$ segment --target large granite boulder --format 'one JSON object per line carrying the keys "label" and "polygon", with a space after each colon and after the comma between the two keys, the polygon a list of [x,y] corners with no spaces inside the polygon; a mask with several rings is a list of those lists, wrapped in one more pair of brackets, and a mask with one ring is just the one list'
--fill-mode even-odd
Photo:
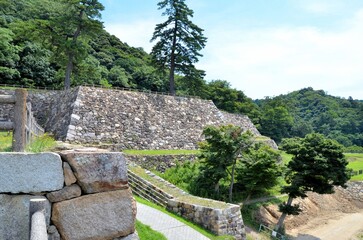
{"label": "large granite boulder", "polygon": [[75,150],[76,151],[65,151],[61,153],[62,158],[69,163],[74,172],[78,183],[85,193],[93,193],[102,192],[125,189],[128,188],[127,170],[126,161],[122,153],[114,152],[100,152],[96,151],[92,152],[85,152],[86,150],[79,151]]}
{"label": "large granite boulder", "polygon": [[[35,198],[44,198],[44,197],[25,195],[12,195],[0,194],[0,240],[16,240],[29,239],[29,205],[30,199]],[[46,209],[46,214],[45,219],[49,227],[51,207],[49,202],[47,200]]]}
{"label": "large granite boulder", "polygon": [[124,190],[120,190],[87,195],[77,198],[53,204],[52,221],[57,228],[61,236],[65,240],[107,240],[129,235],[135,231],[134,227],[136,212],[136,206],[130,190],[126,189]]}
{"label": "large granite boulder", "polygon": [[62,162],[59,155],[52,153],[30,154],[32,153],[0,153],[0,167],[1,171],[0,178],[0,193],[31,193],[60,190],[64,184],[64,180]]}

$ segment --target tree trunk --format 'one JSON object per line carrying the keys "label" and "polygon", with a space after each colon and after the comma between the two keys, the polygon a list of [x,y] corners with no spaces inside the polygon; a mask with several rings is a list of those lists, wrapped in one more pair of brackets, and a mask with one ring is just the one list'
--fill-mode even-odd
{"label": "tree trunk", "polygon": [[[275,228],[275,231],[278,232],[282,226],[285,219],[287,215],[286,213],[282,213],[282,215],[281,215]],[[289,206],[291,206],[293,198],[290,195],[287,202],[288,207]]]}
{"label": "tree trunk", "polygon": [[229,202],[232,203],[233,193],[234,178],[234,174],[236,165],[236,160],[235,160],[232,167],[231,177],[231,181],[229,189]]}
{"label": "tree trunk", "polygon": [[176,37],[177,31],[177,26],[178,28],[177,21],[175,21],[174,29],[172,46],[170,58],[170,66],[169,83],[169,88],[170,94],[174,96],[176,95],[175,86],[175,82],[174,78],[175,72],[175,52],[177,36]]}
{"label": "tree trunk", "polygon": [[[64,89],[69,89],[71,84],[71,74],[73,70],[74,65],[73,63],[74,55],[75,55],[72,49],[69,49],[68,56],[68,61],[66,69],[64,87]],[[79,23],[76,30],[73,34],[72,39],[73,46],[75,46],[77,42],[77,39],[81,33],[82,28],[81,23]],[[79,17],[81,20],[84,14],[84,10],[81,10],[79,14]]]}
{"label": "tree trunk", "polygon": [[73,53],[69,53],[68,56],[68,63],[66,69],[65,77],[64,88],[65,90],[70,88],[71,82],[71,78],[70,80],[72,69],[73,71]]}

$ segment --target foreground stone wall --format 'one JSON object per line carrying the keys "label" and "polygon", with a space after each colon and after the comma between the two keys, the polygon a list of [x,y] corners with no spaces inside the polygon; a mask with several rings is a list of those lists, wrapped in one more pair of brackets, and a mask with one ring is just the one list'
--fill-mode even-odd
{"label": "foreground stone wall", "polygon": [[92,240],[101,239],[110,240],[114,239],[120,240],[134,235],[135,229],[136,205],[128,185],[127,171],[125,159],[121,153],[99,152],[92,149],[88,149],[80,151],[64,151],[61,155],[50,153],[39,154],[11,153],[0,153],[0,239],[12,240],[29,239],[29,199],[42,197],[46,199],[48,204],[46,212],[46,218],[49,240]]}

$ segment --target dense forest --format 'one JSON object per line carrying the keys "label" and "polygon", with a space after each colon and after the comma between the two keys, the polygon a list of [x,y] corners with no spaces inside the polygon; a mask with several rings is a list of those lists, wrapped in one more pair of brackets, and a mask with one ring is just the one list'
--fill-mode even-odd
{"label": "dense forest", "polygon": [[[169,91],[168,69],[161,70],[152,63],[152,56],[140,48],[132,47],[104,30],[101,20],[101,14],[104,7],[96,0],[0,0],[0,84],[14,84],[29,87],[49,87],[58,89],[85,84],[101,85],[107,87],[123,87],[154,91],[165,92]],[[244,114],[248,115],[262,133],[279,142],[284,138],[295,137],[302,137],[309,133],[318,132],[336,140],[345,146],[363,146],[363,101],[330,96],[321,90],[316,91],[311,88],[302,89],[289,94],[255,101],[248,97],[240,90],[233,89],[228,81],[218,79],[206,81],[204,77],[204,71],[188,68],[189,74],[175,74],[175,89],[177,95],[193,95],[205,99],[211,99],[217,107],[228,112]],[[151,40],[153,36],[145,36]]]}

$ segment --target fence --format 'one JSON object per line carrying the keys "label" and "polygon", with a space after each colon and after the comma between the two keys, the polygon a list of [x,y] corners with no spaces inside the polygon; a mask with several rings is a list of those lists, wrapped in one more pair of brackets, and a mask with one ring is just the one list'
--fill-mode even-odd
{"label": "fence", "polygon": [[262,231],[270,233],[270,235],[273,239],[274,238],[281,240],[288,240],[288,238],[281,234],[275,231],[274,229],[270,228],[269,227],[262,224],[260,224],[259,231],[260,232]]}
{"label": "fence", "polygon": [[48,240],[47,230],[45,218],[46,200],[42,198],[34,198],[36,199],[31,199],[29,205],[29,216],[30,228],[29,239],[32,240]]}
{"label": "fence", "polygon": [[34,136],[44,134],[44,129],[39,126],[36,122],[31,110],[31,103],[26,104],[27,95],[27,91],[23,89],[16,89],[14,95],[0,95],[0,104],[14,104],[14,117],[13,121],[6,121],[0,122],[0,130],[4,130],[8,131],[13,130],[13,134],[12,147],[13,151],[18,152],[22,152],[25,150],[25,146],[30,143]]}

